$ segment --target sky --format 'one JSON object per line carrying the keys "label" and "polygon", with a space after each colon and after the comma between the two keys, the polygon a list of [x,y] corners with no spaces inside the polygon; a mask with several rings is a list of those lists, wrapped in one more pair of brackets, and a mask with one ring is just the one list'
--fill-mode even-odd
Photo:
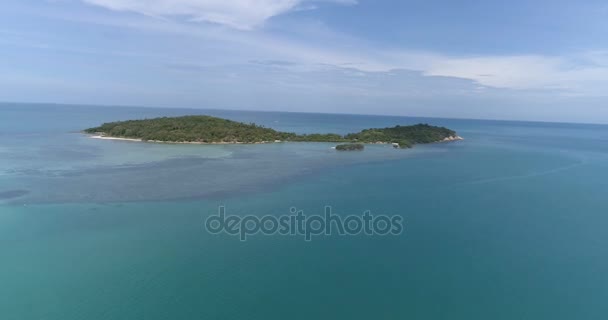
{"label": "sky", "polygon": [[608,123],[608,5],[607,1],[521,0],[501,1],[425,0],[3,0],[0,6],[0,101],[252,110],[400,115],[460,118]]}

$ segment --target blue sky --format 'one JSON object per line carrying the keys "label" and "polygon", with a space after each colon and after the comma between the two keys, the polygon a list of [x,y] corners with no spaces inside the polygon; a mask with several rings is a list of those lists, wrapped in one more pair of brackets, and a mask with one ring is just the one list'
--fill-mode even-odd
{"label": "blue sky", "polygon": [[0,101],[240,109],[373,114],[608,123],[608,4],[604,1],[516,1],[296,0],[4,0],[0,12]]}

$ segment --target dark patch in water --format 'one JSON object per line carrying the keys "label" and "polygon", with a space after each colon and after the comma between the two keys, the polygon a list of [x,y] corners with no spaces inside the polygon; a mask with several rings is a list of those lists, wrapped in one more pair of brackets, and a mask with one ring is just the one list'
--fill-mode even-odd
{"label": "dark patch in water", "polygon": [[0,200],[17,198],[25,195],[29,193],[29,191],[25,190],[11,190],[7,191],[0,191]]}

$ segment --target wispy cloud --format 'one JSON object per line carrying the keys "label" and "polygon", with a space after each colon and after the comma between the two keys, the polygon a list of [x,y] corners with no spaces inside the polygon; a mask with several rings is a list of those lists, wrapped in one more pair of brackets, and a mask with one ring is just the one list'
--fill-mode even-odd
{"label": "wispy cloud", "polygon": [[545,56],[541,55],[468,57],[463,58],[453,57],[444,57],[433,62],[424,70],[426,75],[434,75],[464,78],[473,80],[483,85],[499,88],[521,89],[528,90],[549,90],[567,95],[595,95],[604,96],[608,95],[605,89],[608,84],[608,55],[597,52],[583,52],[560,56]]}
{"label": "wispy cloud", "polygon": [[[76,15],[49,7],[42,11],[33,13],[50,18],[66,20],[81,24],[95,24],[117,29],[128,29],[164,37],[165,46],[148,43],[146,48],[138,51],[135,47],[127,53],[131,55],[149,56],[153,53],[159,57],[170,56],[169,61],[158,61],[163,65],[175,63],[185,65],[199,63],[198,59],[202,57],[212,57],[208,63],[215,65],[231,65],[250,62],[278,66],[283,62],[298,63],[290,67],[291,71],[314,70],[323,65],[346,67],[366,72],[390,72],[394,70],[414,70],[425,76],[440,76],[472,80],[480,86],[505,89],[546,91],[552,95],[558,94],[566,96],[608,96],[608,51],[595,49],[551,55],[544,54],[458,56],[440,52],[412,50],[407,48],[383,48],[351,35],[338,32],[317,21],[297,25],[289,24],[287,32],[298,31],[298,37],[285,37],[260,29],[244,32],[240,30],[188,23],[178,19],[161,20],[142,16],[124,16],[96,10],[87,10]],[[257,1],[159,0],[154,1],[134,0],[84,0],[120,10],[134,10],[147,2],[146,10],[152,10],[154,14],[180,13],[176,8],[189,8],[190,14],[206,6],[210,8],[229,7],[233,10],[225,12],[235,20],[240,20],[240,10],[244,10]],[[51,49],[111,54],[118,50],[96,49],[85,47],[77,48],[75,42],[60,48],[56,41],[35,39],[33,43],[38,47],[43,43],[53,43]],[[293,8],[313,0],[291,0]],[[328,2],[349,4],[356,3],[348,0],[324,0]],[[272,0],[261,0],[261,4],[276,3]],[[178,34],[184,41],[180,42],[172,36]],[[19,39],[19,43],[27,43],[27,38]],[[176,49],[168,53],[169,47]],[[189,48],[185,52],[178,48]],[[190,2],[198,5],[187,6]],[[3,41],[11,40],[8,36]]]}
{"label": "wispy cloud", "polygon": [[215,23],[243,30],[250,30],[264,23],[267,19],[296,9],[303,4],[313,2],[332,2],[342,4],[356,4],[355,0],[240,0],[82,0],[88,3],[119,11],[131,11],[151,16],[164,17],[186,17],[191,20]]}

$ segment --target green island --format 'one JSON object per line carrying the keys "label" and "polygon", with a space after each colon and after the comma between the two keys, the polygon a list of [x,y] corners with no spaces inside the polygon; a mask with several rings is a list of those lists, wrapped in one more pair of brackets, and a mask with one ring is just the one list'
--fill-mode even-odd
{"label": "green island", "polygon": [[379,143],[390,144],[399,148],[409,148],[416,144],[461,140],[455,131],[442,127],[433,126],[425,124],[366,129],[359,132],[345,135],[335,134],[298,134],[287,132],[283,132],[251,123],[245,123],[204,115],[195,116],[165,117],[151,119],[122,121],[105,123],[98,127],[85,129],[84,133],[93,134],[95,138],[108,139],[119,139],[139,141],[174,143],[221,144],[230,144],[243,143],[248,144],[278,142],[326,142],[347,143],[344,150],[354,148],[348,144]]}

